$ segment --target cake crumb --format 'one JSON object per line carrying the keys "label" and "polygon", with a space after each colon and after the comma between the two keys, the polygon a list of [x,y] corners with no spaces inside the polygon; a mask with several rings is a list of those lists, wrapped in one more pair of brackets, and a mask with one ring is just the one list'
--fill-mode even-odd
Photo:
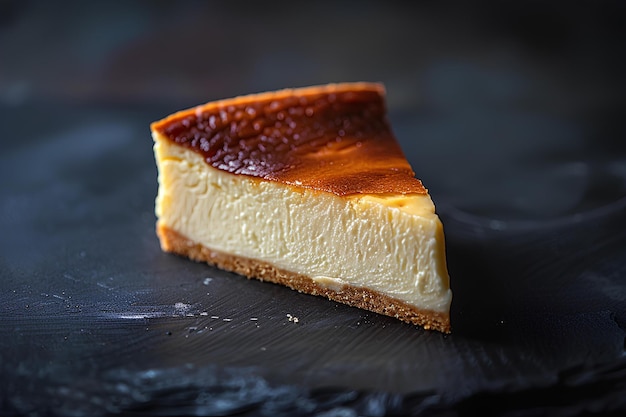
{"label": "cake crumb", "polygon": [[187,313],[191,307],[191,305],[182,302],[178,302],[174,304],[174,307],[177,313],[181,315]]}
{"label": "cake crumb", "polygon": [[299,318],[294,316],[290,314],[287,314],[288,320],[288,321],[292,322],[297,323],[299,322]]}

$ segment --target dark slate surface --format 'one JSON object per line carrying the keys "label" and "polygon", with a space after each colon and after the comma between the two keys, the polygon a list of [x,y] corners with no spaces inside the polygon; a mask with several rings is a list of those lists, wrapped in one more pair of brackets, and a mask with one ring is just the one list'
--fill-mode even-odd
{"label": "dark slate surface", "polygon": [[[523,9],[393,5],[341,3],[327,20],[329,30],[312,37],[300,34],[261,50],[257,47],[285,37],[275,28],[250,41],[253,29],[291,16],[289,30],[326,15],[325,4],[298,10],[286,2],[273,10],[255,9],[238,19],[238,11],[255,3],[170,5],[159,3],[110,6],[105,3],[67,3],[74,15],[41,3],[2,2],[0,51],[13,59],[0,59],[0,123],[2,130],[0,166],[0,415],[46,416],[319,415],[327,416],[436,415],[619,415],[626,412],[626,169],[623,33],[613,26],[623,20],[623,10],[616,2],[582,12],[552,5]],[[156,174],[147,124],[168,113],[210,99],[270,88],[354,79],[383,80],[388,86],[392,125],[410,161],[431,192],[445,226],[454,299],[452,309],[453,335],[430,332],[381,316],[241,277],[160,252],[154,230]],[[175,39],[196,39],[244,21],[248,28],[212,53],[227,63],[209,69],[204,53],[197,58],[198,72],[185,60],[156,67],[158,51],[171,49],[159,24],[169,20],[180,24],[167,35]],[[24,55],[17,52],[47,38],[49,47]],[[376,18],[385,30],[374,34],[367,23]],[[464,36],[451,42],[449,29],[458,28]],[[48,58],[63,56],[67,66]]]}

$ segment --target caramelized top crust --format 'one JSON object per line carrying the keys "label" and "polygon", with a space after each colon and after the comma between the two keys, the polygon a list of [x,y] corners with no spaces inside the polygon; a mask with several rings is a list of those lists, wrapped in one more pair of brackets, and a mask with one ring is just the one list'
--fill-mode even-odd
{"label": "caramelized top crust", "polygon": [[345,83],[258,94],[213,102],[174,114],[151,125],[152,130],[161,134],[171,141],[201,154],[207,163],[215,168],[234,174],[251,176],[333,193],[342,196],[356,194],[425,194],[426,190],[414,174],[393,134],[387,121],[383,87],[379,84],[363,83]]}

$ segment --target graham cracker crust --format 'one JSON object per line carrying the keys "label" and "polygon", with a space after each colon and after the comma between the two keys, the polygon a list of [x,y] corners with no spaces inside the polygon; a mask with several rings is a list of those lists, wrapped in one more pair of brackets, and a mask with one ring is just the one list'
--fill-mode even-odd
{"label": "graham cracker crust", "polygon": [[338,291],[319,285],[309,277],[278,268],[269,263],[238,256],[231,255],[211,249],[193,241],[157,221],[157,231],[163,251],[179,254],[199,262],[205,262],[211,265],[251,278],[283,285],[303,293],[323,296],[331,300],[377,313],[393,317],[408,323],[420,326],[428,330],[435,330],[445,333],[451,333],[449,314],[444,313],[418,309],[409,305],[404,302],[370,289],[345,285]]}

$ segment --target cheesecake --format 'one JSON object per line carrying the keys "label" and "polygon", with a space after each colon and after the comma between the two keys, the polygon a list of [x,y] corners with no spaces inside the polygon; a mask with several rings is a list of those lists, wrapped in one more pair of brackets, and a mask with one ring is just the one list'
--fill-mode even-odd
{"label": "cheesecake", "polygon": [[159,186],[156,201],[157,233],[163,250],[248,277],[284,285],[298,291],[393,317],[429,329],[450,333],[450,306],[452,297],[446,263],[443,227],[427,190],[415,175],[392,132],[387,116],[384,86],[373,83],[342,83],[255,94],[212,102],[179,112],[151,124]]}

